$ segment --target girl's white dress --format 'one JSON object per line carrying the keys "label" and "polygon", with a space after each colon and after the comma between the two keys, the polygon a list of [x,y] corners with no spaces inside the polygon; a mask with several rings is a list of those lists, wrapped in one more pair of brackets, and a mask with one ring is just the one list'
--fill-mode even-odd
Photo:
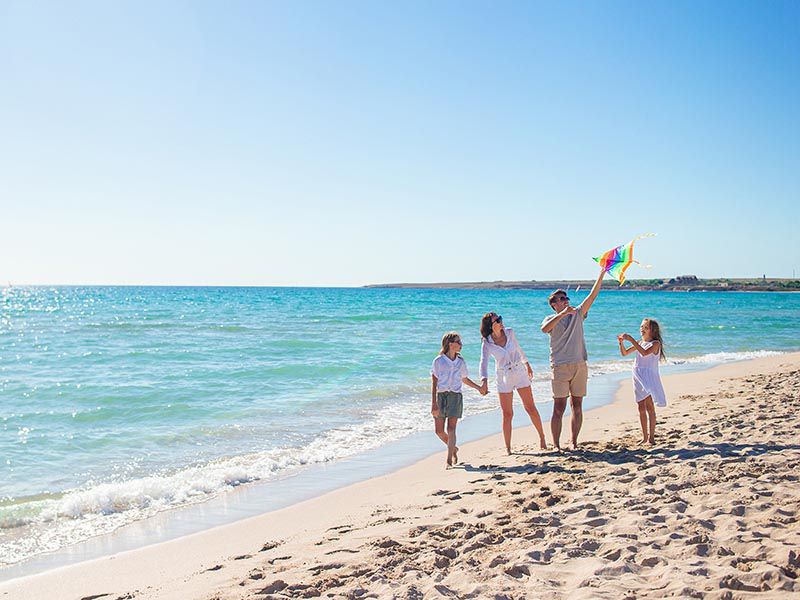
{"label": "girl's white dress", "polygon": [[[634,389],[634,394],[636,402],[640,402],[649,396],[652,397],[655,406],[663,407],[667,405],[666,397],[660,377],[659,372],[659,354],[657,353],[642,356],[637,350],[634,362],[632,374]],[[654,342],[638,342],[643,349],[648,349]]]}

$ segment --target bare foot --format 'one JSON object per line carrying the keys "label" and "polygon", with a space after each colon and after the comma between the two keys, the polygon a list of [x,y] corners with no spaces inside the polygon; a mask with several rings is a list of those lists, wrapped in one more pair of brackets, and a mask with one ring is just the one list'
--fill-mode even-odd
{"label": "bare foot", "polygon": [[512,451],[510,447],[508,447],[506,449],[507,451],[507,455],[511,455],[512,453]]}
{"label": "bare foot", "polygon": [[573,451],[577,451],[579,448],[578,443],[574,441],[574,442],[571,443],[571,448]]}
{"label": "bare foot", "polygon": [[541,438],[540,441],[540,449],[543,450],[547,450],[548,448],[546,441],[544,438]]}
{"label": "bare foot", "polygon": [[639,441],[638,445],[642,446],[647,444],[648,443],[648,439],[647,438],[643,438],[643,439]]}
{"label": "bare foot", "polygon": [[458,447],[456,447],[453,454],[453,465],[459,464],[458,463]]}

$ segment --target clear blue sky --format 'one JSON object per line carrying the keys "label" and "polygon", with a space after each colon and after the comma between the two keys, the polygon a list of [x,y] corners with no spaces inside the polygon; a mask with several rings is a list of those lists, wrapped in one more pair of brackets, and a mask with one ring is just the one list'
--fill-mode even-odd
{"label": "clear blue sky", "polygon": [[650,272],[632,267],[628,276],[789,276],[800,269],[800,2],[783,2],[259,2],[46,2],[4,0],[0,9],[0,283],[324,285],[357,285],[382,282],[584,278],[596,275],[592,257],[645,231],[659,234],[639,245],[638,258],[655,266]]}

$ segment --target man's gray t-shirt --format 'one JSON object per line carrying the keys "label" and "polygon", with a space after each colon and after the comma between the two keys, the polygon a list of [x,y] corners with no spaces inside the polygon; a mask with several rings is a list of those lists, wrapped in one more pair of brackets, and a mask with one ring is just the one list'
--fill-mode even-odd
{"label": "man's gray t-shirt", "polygon": [[[549,333],[550,339],[550,361],[551,367],[580,362],[588,360],[584,337],[583,322],[585,318],[581,307],[577,307],[575,312],[562,318]],[[556,313],[545,318],[542,323],[542,327],[557,317]]]}

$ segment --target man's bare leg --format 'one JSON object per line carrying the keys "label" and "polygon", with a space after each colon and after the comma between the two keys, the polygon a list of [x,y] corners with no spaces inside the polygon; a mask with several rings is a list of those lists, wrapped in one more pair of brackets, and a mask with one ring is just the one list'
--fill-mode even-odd
{"label": "man's bare leg", "polygon": [[573,450],[578,448],[578,435],[579,435],[583,420],[582,405],[583,397],[571,396],[571,424],[572,446]]}
{"label": "man's bare leg", "polygon": [[562,421],[564,413],[566,409],[567,397],[561,398],[554,398],[554,403],[553,412],[550,423],[555,448],[560,451],[561,450],[560,443],[560,438],[562,427]]}

